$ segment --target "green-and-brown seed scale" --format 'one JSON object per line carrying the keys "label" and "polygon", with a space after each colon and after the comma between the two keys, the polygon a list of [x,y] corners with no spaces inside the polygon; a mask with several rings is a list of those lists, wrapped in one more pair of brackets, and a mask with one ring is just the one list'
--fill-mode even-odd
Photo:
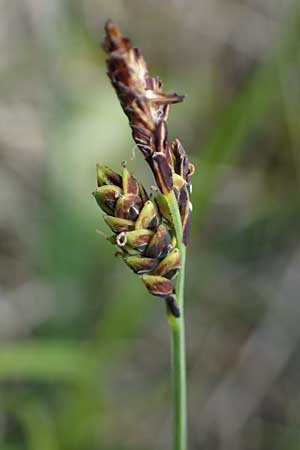
{"label": "green-and-brown seed scale", "polygon": [[165,299],[169,310],[175,317],[179,317],[180,313],[176,300],[176,292],[172,281],[180,269],[180,255],[166,198],[167,194],[173,191],[177,201],[182,223],[184,246],[187,242],[191,218],[191,178],[194,172],[194,167],[189,161],[185,151],[178,138],[169,144],[167,137],[167,120],[171,104],[181,102],[184,98],[175,94],[162,93],[162,82],[157,78],[150,78],[146,64],[139,50],[133,47],[128,39],[123,37],[118,27],[109,20],[106,25],[106,35],[102,46],[107,54],[108,74],[119,98],[122,107],[128,118],[134,140],[144,156],[154,175],[158,189],[156,196],[151,199],[144,188],[123,164],[121,175],[104,165],[97,165],[97,188],[94,195],[98,204],[105,213],[104,220],[115,234],[109,238],[111,243],[117,246],[125,262],[136,274],[140,275],[149,292],[158,297]]}

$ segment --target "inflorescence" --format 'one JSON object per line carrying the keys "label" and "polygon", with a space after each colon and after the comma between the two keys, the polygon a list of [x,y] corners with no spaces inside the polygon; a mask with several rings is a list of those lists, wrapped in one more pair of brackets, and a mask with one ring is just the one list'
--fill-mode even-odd
{"label": "inflorescence", "polygon": [[117,247],[125,262],[136,274],[140,275],[149,292],[154,295],[165,299],[169,310],[175,317],[179,317],[180,313],[176,300],[176,293],[172,281],[180,269],[180,252],[166,196],[173,191],[177,202],[182,222],[183,244],[187,245],[191,216],[191,180],[194,170],[180,141],[176,139],[169,144],[167,133],[167,120],[171,104],[180,102],[185,98],[174,93],[169,94],[162,92],[162,84],[159,78],[150,78],[145,61],[139,49],[133,47],[128,39],[122,36],[120,29],[109,20],[105,28],[106,33],[103,48],[108,55],[107,64],[109,77],[115,89],[122,107],[129,120],[133,138],[151,169],[157,183],[158,191],[155,196],[150,198],[142,184],[128,170],[124,163],[121,175],[104,165],[97,165],[97,188],[94,195],[98,204],[105,213],[104,219],[115,235],[108,239]]}

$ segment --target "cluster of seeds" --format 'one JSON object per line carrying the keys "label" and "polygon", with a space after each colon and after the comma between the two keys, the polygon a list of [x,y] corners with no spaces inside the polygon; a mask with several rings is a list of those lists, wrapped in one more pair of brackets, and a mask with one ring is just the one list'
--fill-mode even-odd
{"label": "cluster of seeds", "polygon": [[165,300],[170,311],[174,316],[179,317],[180,313],[177,305],[172,281],[180,268],[180,258],[179,251],[176,245],[176,240],[171,226],[161,213],[159,205],[156,199],[150,199],[142,184],[123,166],[121,175],[106,166],[97,165],[97,189],[93,194],[98,204],[105,213],[104,220],[115,235],[108,238],[111,243],[117,246],[125,262],[136,274],[140,275],[145,285],[150,293]]}

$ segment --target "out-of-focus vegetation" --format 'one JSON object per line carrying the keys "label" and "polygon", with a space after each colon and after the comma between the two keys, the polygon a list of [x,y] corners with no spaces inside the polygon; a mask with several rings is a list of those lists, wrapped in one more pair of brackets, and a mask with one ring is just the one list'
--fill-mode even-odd
{"label": "out-of-focus vegetation", "polygon": [[154,450],[171,448],[171,397],[169,373],[169,337],[163,304],[146,294],[141,282],[113,254],[113,248],[95,232],[96,228],[107,232],[91,193],[95,186],[95,162],[106,162],[116,169],[125,158],[130,168],[139,173],[148,185],[153,182],[139,153],[132,159],[133,144],[127,122],[106,76],[104,56],[99,47],[105,20],[111,16],[143,51],[153,75],[160,74],[166,89],[188,94],[184,104],[173,107],[170,120],[170,136],[181,138],[197,168],[193,186],[194,216],[187,272],[187,316],[190,450],[292,450],[300,447],[300,326],[300,190],[300,14],[298,2],[275,0],[222,0],[113,1],[100,0],[2,1],[0,20],[0,342],[0,450]]}

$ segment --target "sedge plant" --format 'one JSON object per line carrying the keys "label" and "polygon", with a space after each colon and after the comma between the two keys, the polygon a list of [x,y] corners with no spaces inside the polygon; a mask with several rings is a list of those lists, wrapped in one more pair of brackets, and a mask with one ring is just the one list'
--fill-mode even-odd
{"label": "sedge plant", "polygon": [[184,97],[173,93],[163,93],[160,78],[150,78],[146,63],[139,49],[133,47],[128,38],[124,37],[116,24],[109,20],[105,27],[105,36],[102,46],[107,55],[108,75],[116,92],[123,110],[128,118],[135,144],[142,153],[152,172],[156,181],[157,189],[154,195],[149,196],[145,188],[123,163],[121,173],[116,172],[105,165],[97,165],[97,187],[94,193],[96,201],[105,214],[103,218],[114,234],[107,239],[117,248],[125,263],[141,278],[147,289],[151,294],[165,301],[168,321],[172,336],[172,362],[174,402],[174,450],[187,450],[186,365],[185,354],[184,305],[184,291],[186,248],[191,220],[191,178],[195,170],[179,140],[168,141],[167,122],[171,105],[182,101]]}

